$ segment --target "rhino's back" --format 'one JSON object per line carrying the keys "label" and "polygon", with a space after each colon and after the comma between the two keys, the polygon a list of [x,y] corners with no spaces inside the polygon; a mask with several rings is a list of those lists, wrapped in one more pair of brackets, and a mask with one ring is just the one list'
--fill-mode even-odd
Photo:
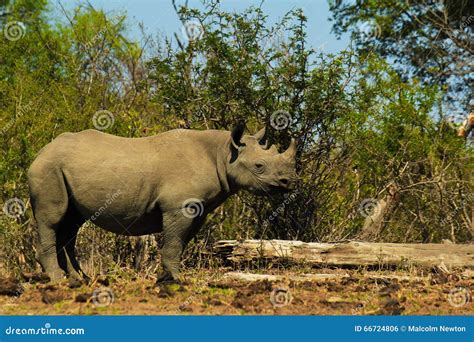
{"label": "rhino's back", "polygon": [[[28,175],[31,190],[33,197],[37,194],[44,196],[45,179],[49,177],[62,177],[68,193],[68,197],[85,217],[92,217],[97,216],[97,224],[104,223],[104,227],[115,222],[108,222],[109,213],[125,224],[133,221],[147,212],[156,193],[156,185],[152,183],[156,178],[151,177],[153,160],[147,139],[134,139],[118,137],[93,130],[89,130],[76,133],[64,133],[43,148],[31,166]],[[101,215],[97,215],[98,210],[104,211]]]}
{"label": "rhino's back", "polygon": [[[93,130],[81,131],[83,132],[62,134],[44,148],[33,163],[29,173],[30,183],[38,183],[50,174],[52,169],[59,170],[67,184],[69,196],[81,213],[87,217],[94,215],[98,208],[104,208],[104,213],[98,217],[96,223],[104,227],[113,222],[99,222],[107,219],[107,212],[126,225],[149,215],[151,223],[159,213],[153,214],[155,209],[168,210],[173,206],[180,205],[183,199],[194,197],[200,198],[211,192],[218,191],[218,182],[215,178],[215,166],[210,156],[215,153],[212,142],[227,136],[220,133],[204,132],[184,130],[172,131],[150,137],[140,138],[129,138],[119,137]],[[147,224],[142,222],[143,228]]]}
{"label": "rhino's back", "polygon": [[193,177],[208,175],[215,167],[215,156],[217,148],[226,137],[225,131],[207,131],[175,130],[148,137],[138,138],[130,138],[120,137],[93,130],[87,130],[76,133],[63,133],[42,149],[31,167],[37,173],[52,166],[61,168],[66,176],[71,176],[71,179],[91,179],[96,184],[107,179],[121,178],[128,183],[140,181],[145,177],[151,182],[165,178],[168,182],[174,179],[192,181]]}
{"label": "rhino's back", "polygon": [[62,170],[81,174],[74,175],[81,178],[86,174],[94,170],[98,171],[103,170],[114,172],[126,171],[124,169],[139,162],[142,163],[148,159],[143,156],[150,154],[149,146],[144,139],[135,139],[119,137],[93,130],[88,130],[75,133],[63,133],[42,149],[31,166],[30,170],[36,170],[45,165],[47,169],[52,166],[61,168]]}

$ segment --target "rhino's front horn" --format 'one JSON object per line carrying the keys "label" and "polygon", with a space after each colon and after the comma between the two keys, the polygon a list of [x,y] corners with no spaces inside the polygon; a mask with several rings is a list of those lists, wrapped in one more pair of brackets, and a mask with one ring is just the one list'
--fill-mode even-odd
{"label": "rhino's front horn", "polygon": [[284,156],[289,159],[294,159],[296,155],[296,142],[294,138],[292,138],[289,146],[287,150],[284,152],[283,153]]}

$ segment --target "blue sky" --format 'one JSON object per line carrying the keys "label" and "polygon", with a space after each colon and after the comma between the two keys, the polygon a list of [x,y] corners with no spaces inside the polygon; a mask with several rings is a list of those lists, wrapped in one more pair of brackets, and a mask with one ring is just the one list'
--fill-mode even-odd
{"label": "blue sky", "polygon": [[[143,23],[147,34],[164,34],[170,37],[175,32],[181,33],[181,24],[174,10],[171,0],[88,0],[97,9],[102,9],[107,12],[118,13],[127,12],[130,26],[129,32],[131,39],[140,37],[139,23]],[[262,6],[265,13],[269,16],[268,21],[272,23],[276,22],[289,10],[301,7],[308,18],[307,32],[309,45],[327,53],[335,53],[343,49],[348,45],[349,39],[347,35],[338,40],[331,32],[332,23],[329,21],[330,13],[327,0],[267,0]],[[222,0],[221,7],[225,10],[239,12],[252,5],[259,5],[261,1],[243,0]],[[81,1],[59,0],[66,9],[71,9],[82,2]],[[202,8],[201,2],[197,0],[189,0],[189,7]],[[178,5],[184,1],[177,0]],[[58,14],[62,13],[57,9]]]}

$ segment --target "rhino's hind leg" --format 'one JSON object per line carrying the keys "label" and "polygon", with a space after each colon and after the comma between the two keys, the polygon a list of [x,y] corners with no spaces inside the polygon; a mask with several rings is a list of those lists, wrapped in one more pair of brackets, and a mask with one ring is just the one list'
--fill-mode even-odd
{"label": "rhino's hind leg", "polygon": [[81,282],[83,280],[87,282],[90,280],[81,269],[79,264],[75,256],[75,246],[77,235],[79,229],[85,221],[85,220],[74,207],[70,203],[66,214],[60,224],[57,233],[57,244],[56,246],[59,266],[64,270],[71,279]]}
{"label": "rhino's hind leg", "polygon": [[37,246],[36,259],[40,264],[43,270],[49,277],[53,281],[57,281],[65,278],[65,273],[59,265],[57,256],[56,247],[56,235],[57,225],[49,225],[38,221],[39,241]]}
{"label": "rhino's hind leg", "polygon": [[38,230],[38,242],[36,248],[36,258],[41,265],[43,270],[49,277],[53,281],[57,281],[65,278],[65,273],[60,267],[58,262],[56,246],[57,242],[57,232],[61,221],[66,213],[68,205],[68,197],[62,173],[58,169],[48,172],[47,165],[41,165],[44,167],[31,168],[28,175],[29,179],[32,206]]}

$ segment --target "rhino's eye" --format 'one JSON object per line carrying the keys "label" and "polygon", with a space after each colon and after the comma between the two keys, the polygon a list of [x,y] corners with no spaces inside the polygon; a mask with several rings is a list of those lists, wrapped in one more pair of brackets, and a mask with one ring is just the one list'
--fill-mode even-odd
{"label": "rhino's eye", "polygon": [[259,162],[258,161],[255,165],[255,169],[257,173],[263,173],[265,168],[265,165],[263,163]]}

